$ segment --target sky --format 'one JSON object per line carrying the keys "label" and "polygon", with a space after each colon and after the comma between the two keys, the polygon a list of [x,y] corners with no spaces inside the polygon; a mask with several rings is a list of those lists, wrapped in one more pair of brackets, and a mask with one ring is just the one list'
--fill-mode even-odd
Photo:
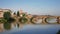
{"label": "sky", "polygon": [[60,0],[0,0],[0,8],[2,8],[14,10],[13,12],[15,12],[21,9],[25,12],[30,13],[28,14],[41,15],[53,15],[60,16]]}

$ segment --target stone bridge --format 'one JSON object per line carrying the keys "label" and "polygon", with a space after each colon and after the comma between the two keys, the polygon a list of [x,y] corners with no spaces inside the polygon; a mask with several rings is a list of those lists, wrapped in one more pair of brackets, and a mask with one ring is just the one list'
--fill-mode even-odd
{"label": "stone bridge", "polygon": [[[48,16],[44,15],[46,16],[33,16],[34,18],[33,17],[32,21],[36,23],[36,22],[40,20],[41,22],[41,24],[52,24],[48,22],[46,21],[50,19],[47,18],[51,18],[53,21],[55,18],[55,23],[51,23],[54,24],[60,24],[60,16]],[[14,22],[17,23],[21,24],[18,20],[20,17],[15,16],[16,21]],[[28,20],[26,24],[32,24],[32,22],[30,22],[30,19],[27,17]],[[39,23],[40,25],[40,22]]]}
{"label": "stone bridge", "polygon": [[[34,18],[33,21],[33,22],[39,21],[37,20],[41,19],[40,22],[42,20],[41,24],[60,24],[60,16],[38,16]],[[54,20],[55,18],[55,23],[51,23],[47,22],[48,18],[52,18],[50,19]],[[35,20],[36,21],[34,21],[34,20]],[[53,22],[54,22],[54,21],[53,21]]]}

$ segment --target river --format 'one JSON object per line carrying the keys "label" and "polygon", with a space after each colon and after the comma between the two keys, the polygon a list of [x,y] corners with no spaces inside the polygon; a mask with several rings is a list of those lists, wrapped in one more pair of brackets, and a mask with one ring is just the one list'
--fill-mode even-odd
{"label": "river", "polygon": [[55,34],[59,31],[57,30],[60,30],[60,24],[42,24],[38,25],[23,25],[23,28],[18,27],[20,28],[16,27],[18,26],[12,28],[11,30],[7,30],[3,32],[0,32],[0,34]]}

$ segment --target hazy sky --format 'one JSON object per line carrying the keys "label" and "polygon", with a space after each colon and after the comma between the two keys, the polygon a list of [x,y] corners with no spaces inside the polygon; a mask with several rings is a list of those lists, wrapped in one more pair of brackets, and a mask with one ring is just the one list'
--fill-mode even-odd
{"label": "hazy sky", "polygon": [[15,11],[19,10],[21,7],[22,10],[31,14],[44,15],[59,15],[60,17],[60,0],[0,0],[0,8],[6,8],[13,9]]}

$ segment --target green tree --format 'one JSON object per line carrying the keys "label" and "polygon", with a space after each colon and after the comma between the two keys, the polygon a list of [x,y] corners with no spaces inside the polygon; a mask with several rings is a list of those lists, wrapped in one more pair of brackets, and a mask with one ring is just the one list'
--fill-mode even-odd
{"label": "green tree", "polygon": [[20,16],[19,11],[17,11],[17,16]]}
{"label": "green tree", "polygon": [[9,23],[11,23],[15,21],[15,19],[11,17],[10,16],[9,20],[6,21]]}
{"label": "green tree", "polygon": [[13,23],[11,22],[15,21],[15,19],[11,17],[11,13],[9,12],[4,12],[4,16],[3,14],[5,20],[7,20],[7,23]]}
{"label": "green tree", "polygon": [[11,18],[11,13],[9,12],[4,12],[3,17],[4,15],[4,19],[9,20],[10,16]]}
{"label": "green tree", "polygon": [[27,15],[23,13],[22,16],[25,17]]}
{"label": "green tree", "polygon": [[0,23],[6,23],[8,21],[2,18],[0,18]]}
{"label": "green tree", "polygon": [[15,11],[13,14],[16,15]]}

